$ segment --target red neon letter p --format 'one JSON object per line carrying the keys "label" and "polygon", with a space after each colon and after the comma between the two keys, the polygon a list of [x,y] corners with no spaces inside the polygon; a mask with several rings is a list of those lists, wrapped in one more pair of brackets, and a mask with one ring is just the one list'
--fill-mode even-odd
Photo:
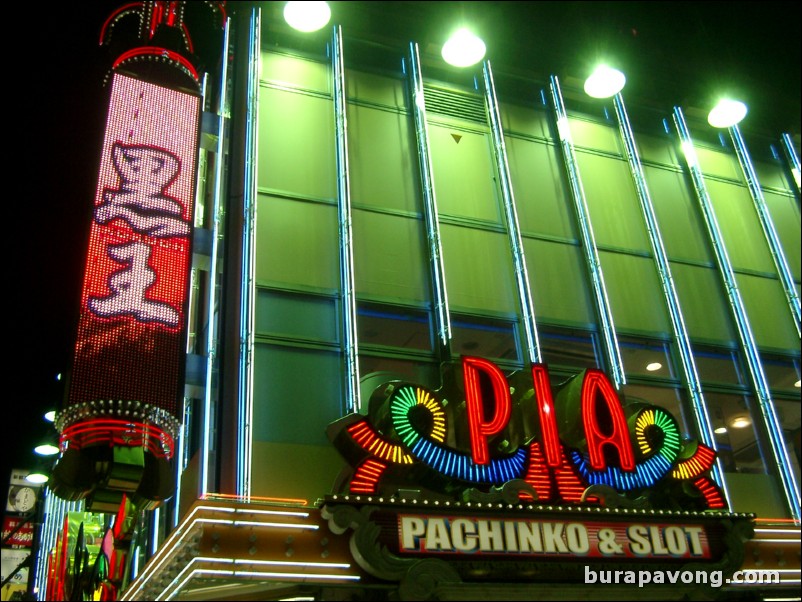
{"label": "red neon letter p", "polygon": [[[508,384],[506,378],[496,365],[484,359],[464,356],[462,360],[468,421],[472,455],[474,462],[479,465],[485,465],[489,463],[489,454],[487,441],[488,437],[499,433],[508,423],[511,412],[511,404]],[[489,377],[492,385],[495,403],[495,411],[491,421],[486,420],[480,383],[480,371]]]}

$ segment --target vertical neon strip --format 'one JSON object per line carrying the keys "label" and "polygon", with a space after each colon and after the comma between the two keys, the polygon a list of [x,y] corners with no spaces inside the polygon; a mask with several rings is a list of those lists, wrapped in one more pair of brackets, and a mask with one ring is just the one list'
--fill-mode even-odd
{"label": "vertical neon strip", "polygon": [[770,394],[767,380],[761,364],[756,343],[754,339],[732,266],[709,198],[690,134],[680,107],[675,107],[673,117],[687,165],[689,169],[719,270],[727,294],[740,341],[745,357],[765,426],[769,436],[773,456],[779,470],[786,501],[792,517],[800,521],[800,509],[799,486],[791,469],[790,457],[782,434],[782,430]]}
{"label": "vertical neon strip", "polygon": [[550,88],[554,106],[560,140],[582,239],[582,245],[591,278],[597,311],[601,324],[606,355],[616,388],[620,388],[626,381],[612,315],[604,283],[603,275],[590,220],[589,212],[582,185],[569,127],[568,120],[557,77],[551,75]]}
{"label": "vertical neon strip", "polygon": [[150,537],[148,538],[149,554],[151,557],[156,554],[160,544],[160,520],[161,514],[160,512],[161,508],[157,507],[153,511],[148,518],[149,518],[151,530]]}
{"label": "vertical neon strip", "polygon": [[[229,111],[227,91],[228,87],[228,54],[230,31],[230,19],[226,19],[224,33],[222,66],[219,84],[219,103],[217,108],[218,130],[218,137],[216,149],[213,203],[213,221],[211,225],[211,243],[207,308],[207,335],[205,347],[206,359],[206,368],[203,406],[201,442],[199,453],[200,469],[198,493],[201,497],[209,493],[209,465],[214,453],[212,434],[216,427],[216,419],[213,415],[214,381],[215,367],[217,360],[217,336],[219,297],[217,291],[217,283],[219,256],[219,241],[223,211],[221,207],[223,194],[223,162]],[[176,515],[176,524],[179,517]]]}
{"label": "vertical neon strip", "polygon": [[799,192],[802,185],[800,167],[800,159],[796,151],[791,135],[787,133],[783,133],[782,136],[783,145],[788,163],[797,188],[797,192]]}
{"label": "vertical neon strip", "polygon": [[769,246],[774,263],[780,278],[797,331],[797,336],[800,336],[800,300],[796,288],[795,282],[767,206],[749,153],[737,124],[729,128],[730,135],[734,145],[738,159],[750,192],[766,241]]}
{"label": "vertical neon strip", "polygon": [[[686,385],[689,392],[697,428],[703,443],[712,449],[717,450],[716,442],[694,359],[689,336],[681,310],[667,254],[660,232],[653,204],[651,199],[629,119],[626,110],[623,97],[619,92],[614,98],[614,106],[630,169],[636,189],[668,311]],[[728,498],[721,462],[718,458],[711,474],[716,482]]]}
{"label": "vertical neon strip", "polygon": [[502,126],[491,68],[489,61],[483,61],[483,70],[486,108],[490,123],[497,169],[500,181],[509,238],[512,252],[519,298],[523,315],[523,324],[526,336],[528,356],[531,363],[541,363],[541,355],[535,316],[524,251],[511,180]]}
{"label": "vertical neon strip", "polygon": [[236,493],[246,501],[250,500],[253,438],[252,422],[253,418],[253,375],[255,292],[255,244],[257,189],[256,173],[258,164],[257,146],[260,39],[260,9],[254,8],[251,14],[249,33],[247,93],[247,104],[245,124],[245,161],[244,172],[242,277],[240,343],[238,433],[238,453]]}
{"label": "vertical neon strip", "polygon": [[344,338],[343,343],[346,365],[346,406],[348,411],[356,412],[360,410],[358,357],[356,319],[356,300],[354,286],[353,241],[351,217],[350,178],[348,160],[345,73],[343,58],[342,35],[340,26],[335,26],[333,33],[332,48],[336,145],[338,196],[338,211],[340,242],[341,297]]}
{"label": "vertical neon strip", "polygon": [[410,56],[413,109],[415,124],[421,178],[422,192],[432,273],[434,284],[435,326],[444,357],[450,357],[451,328],[439,225],[436,199],[426,117],[425,98],[417,43],[410,43]]}
{"label": "vertical neon strip", "polygon": [[61,499],[51,492],[49,488],[43,486],[40,491],[44,499],[38,501],[44,505],[43,518],[38,549],[31,552],[37,554],[36,573],[29,578],[34,579],[33,586],[39,600],[46,600],[48,585],[48,563],[49,555],[56,545],[58,536],[62,529],[64,522],[64,518],[68,512],[83,512],[83,500],[69,502]]}
{"label": "vertical neon strip", "polygon": [[[182,418],[176,440],[175,491],[172,499],[173,511],[171,518],[171,527],[175,527],[180,519],[179,509],[182,492],[182,473],[186,466],[186,462],[189,455],[189,438],[192,409],[191,399],[185,395],[183,399]],[[199,144],[198,151],[195,190],[195,228],[203,227],[203,214],[205,209],[203,202],[203,178],[208,168],[205,152]],[[200,292],[199,275],[201,268],[193,266],[191,272],[191,285],[189,293],[188,312],[188,328],[197,327],[197,322],[203,317],[195,315],[198,310]],[[208,76],[204,74],[201,90],[201,116],[204,110],[208,84]],[[194,352],[197,345],[194,335],[187,337],[187,346],[186,351],[188,355]]]}

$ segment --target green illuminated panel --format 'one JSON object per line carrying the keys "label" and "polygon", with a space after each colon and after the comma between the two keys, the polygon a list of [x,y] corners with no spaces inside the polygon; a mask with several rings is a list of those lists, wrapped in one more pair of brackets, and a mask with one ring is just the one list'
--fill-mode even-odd
{"label": "green illuminated panel", "polygon": [[595,320],[592,300],[589,296],[588,285],[586,276],[587,270],[581,250],[578,246],[525,238],[523,242],[527,261],[527,269],[530,279],[535,310],[538,320],[583,325],[593,324]]}
{"label": "green illuminated panel", "polygon": [[628,165],[625,161],[581,152],[576,152],[577,160],[594,233],[597,245],[641,251],[650,251],[650,245],[640,208],[636,191]]}
{"label": "green illuminated panel", "polygon": [[351,198],[353,203],[420,213],[417,151],[415,147],[415,136],[409,115],[385,111],[349,104],[347,110]]}
{"label": "green illuminated panel", "polygon": [[776,270],[751,197],[748,189],[743,186],[712,180],[707,180],[706,185],[722,234],[727,251],[734,268],[760,271],[775,274]]}
{"label": "green illuminated panel", "polygon": [[653,258],[601,251],[600,258],[616,329],[663,335],[668,335],[671,331],[665,301]]}
{"label": "green illuminated panel", "polygon": [[744,303],[754,337],[758,346],[778,349],[799,350],[799,339],[781,283],[777,279],[741,274],[736,274],[736,278]]}
{"label": "green illuminated panel", "polygon": [[440,214],[451,215],[501,223],[501,211],[494,174],[493,160],[489,138],[486,134],[433,123],[428,123],[428,129],[435,189]]}
{"label": "green illuminated panel", "polygon": [[445,269],[445,276],[448,288],[449,302],[452,307],[503,312],[517,312],[519,307],[512,266],[512,258],[507,235],[503,233],[490,232],[446,224],[442,224],[441,232]]}
{"label": "green illuminated panel", "polygon": [[337,212],[335,205],[300,201],[259,195],[257,211],[256,260],[256,280],[264,283],[311,287],[326,290],[337,290],[339,286],[339,266]]}
{"label": "green illuminated panel", "polygon": [[510,172],[520,226],[523,232],[555,236],[570,239],[577,239],[574,214],[570,203],[570,195],[564,175],[565,168],[556,148],[545,144],[507,136],[506,143]]}
{"label": "green illuminated panel", "polygon": [[732,326],[731,311],[722,288],[721,277],[715,269],[677,263],[671,263],[671,269],[685,323],[691,338],[696,340],[727,344],[736,339],[736,334]]}
{"label": "green illuminated panel", "polygon": [[355,280],[357,294],[397,299],[405,301],[426,301],[430,300],[429,269],[423,222],[421,220],[355,209],[353,217]]}
{"label": "green illuminated panel", "polygon": [[260,88],[258,156],[258,186],[283,193],[315,198],[332,199],[336,197],[336,167],[332,100],[276,89]]}

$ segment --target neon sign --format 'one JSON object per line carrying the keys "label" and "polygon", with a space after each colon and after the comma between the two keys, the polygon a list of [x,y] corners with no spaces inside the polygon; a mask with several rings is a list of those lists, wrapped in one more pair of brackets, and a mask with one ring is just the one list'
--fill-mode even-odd
{"label": "neon sign", "polygon": [[370,398],[368,415],[351,414],[329,425],[328,436],[354,469],[347,487],[348,493],[373,495],[418,487],[442,496],[484,496],[514,484],[519,499],[566,503],[637,503],[651,506],[692,509],[725,508],[723,494],[706,474],[712,468],[716,452],[699,442],[682,440],[677,420],[663,408],[642,403],[624,404],[603,371],[587,369],[560,388],[555,399],[545,364],[532,365],[530,386],[522,389],[520,377],[512,388],[499,367],[484,359],[465,356],[462,360],[462,387],[457,380],[435,392],[410,382],[392,381],[377,388]]}

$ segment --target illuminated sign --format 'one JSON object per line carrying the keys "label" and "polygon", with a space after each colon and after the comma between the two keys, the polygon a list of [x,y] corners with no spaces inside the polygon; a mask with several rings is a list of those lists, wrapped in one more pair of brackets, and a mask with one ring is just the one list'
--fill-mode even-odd
{"label": "illuminated sign", "polygon": [[545,364],[534,364],[527,384],[518,374],[513,387],[497,365],[480,358],[463,356],[461,384],[455,376],[436,392],[410,382],[394,381],[378,386],[370,397],[368,415],[350,414],[330,425],[327,434],[354,469],[346,489],[351,494],[383,494],[403,488],[416,488],[464,499],[488,499],[514,490],[518,499],[543,502],[620,504],[636,500],[647,508],[724,509],[724,495],[707,475],[715,460],[715,451],[698,442],[683,440],[677,421],[666,409],[641,402],[624,405],[604,372],[590,368],[570,380],[554,396]]}
{"label": "illuminated sign", "polygon": [[653,524],[541,520],[498,518],[481,518],[473,516],[431,516],[402,514],[398,516],[399,551],[404,553],[477,554],[502,554],[532,558],[541,557],[580,556],[598,558],[621,558],[707,559],[712,556],[707,534],[701,525]]}
{"label": "illuminated sign", "polygon": [[[62,435],[62,448],[72,452],[93,447],[138,447],[157,458],[168,459],[172,456],[182,394],[188,285],[190,269],[200,101],[199,97],[114,72],[94,204],[73,366],[67,402],[55,422]],[[77,489],[94,487],[94,483],[70,483],[79,480],[77,461],[59,462],[67,465],[56,471],[57,481]],[[145,465],[144,459],[117,453],[113,461]],[[113,483],[112,487],[123,490],[137,489],[135,483]]]}

